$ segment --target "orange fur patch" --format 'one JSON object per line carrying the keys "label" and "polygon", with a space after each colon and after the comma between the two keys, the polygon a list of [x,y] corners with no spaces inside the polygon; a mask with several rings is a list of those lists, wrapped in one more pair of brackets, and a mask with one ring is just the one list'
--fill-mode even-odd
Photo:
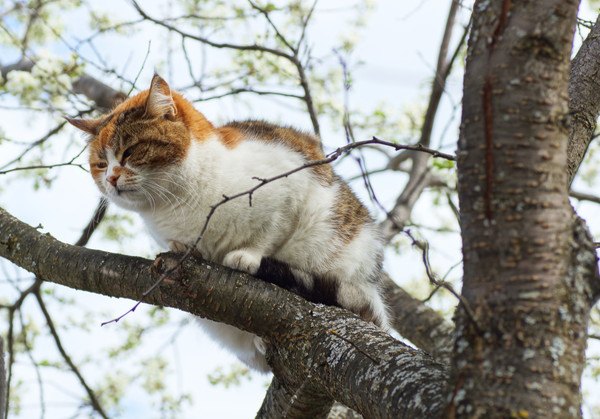
{"label": "orange fur patch", "polygon": [[217,129],[220,138],[224,145],[228,148],[234,148],[241,142],[243,138],[243,134],[238,130],[234,128],[225,126]]}
{"label": "orange fur patch", "polygon": [[[234,130],[240,133],[243,138],[250,138],[261,141],[277,143],[281,144],[302,155],[309,161],[321,160],[325,157],[323,153],[319,139],[312,135],[297,130],[293,128],[280,126],[263,121],[255,120],[232,122],[220,128],[220,130]],[[330,184],[333,179],[333,172],[330,164],[325,164],[312,167],[311,169],[324,184]],[[232,143],[234,147],[237,143]]]}

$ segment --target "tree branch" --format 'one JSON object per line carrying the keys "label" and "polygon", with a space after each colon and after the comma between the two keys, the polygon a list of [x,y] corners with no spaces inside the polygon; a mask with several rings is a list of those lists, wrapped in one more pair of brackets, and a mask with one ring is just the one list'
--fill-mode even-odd
{"label": "tree branch", "polygon": [[598,76],[600,69],[600,15],[571,63],[569,90],[569,111],[571,120],[567,153],[567,167],[569,184],[571,184],[576,174],[588,148],[592,140],[600,110],[600,80]]}
{"label": "tree branch", "polygon": [[419,348],[429,353],[440,361],[444,362],[449,359],[452,353],[454,326],[440,315],[421,301],[413,297],[392,281],[388,275],[384,274],[383,287],[387,302],[393,314],[392,320],[394,329],[402,336],[410,341]]}
{"label": "tree branch", "polygon": [[154,18],[147,14],[135,0],[133,0],[132,3],[137,12],[145,19],[180,35],[183,37],[195,40],[215,48],[223,48],[244,51],[252,51],[269,53],[289,60],[293,59],[291,55],[280,50],[263,46],[256,44],[235,44],[224,42],[215,42],[205,37],[188,33],[181,30],[172,25],[167,23],[163,20]]}
{"label": "tree branch", "polygon": [[[73,92],[77,94],[82,94],[95,103],[100,110],[109,110],[113,108],[115,104],[126,98],[125,94],[112,88],[89,75],[84,74],[72,83]],[[33,62],[27,59],[23,59],[13,64],[0,67],[0,73],[5,81],[9,72],[14,70],[21,71],[31,71],[34,65]]]}
{"label": "tree branch", "polygon": [[83,230],[81,235],[77,241],[76,240],[75,246],[85,246],[98,226],[105,217],[108,206],[108,202],[104,198],[100,198],[97,206],[90,220]]}
{"label": "tree branch", "polygon": [[290,419],[311,419],[326,418],[331,408],[333,401],[321,387],[315,386],[309,381],[295,391],[291,391],[274,376],[268,389],[262,405],[256,416],[257,419],[278,419],[282,417]]}
{"label": "tree branch", "polygon": [[[298,388],[309,378],[327,390],[330,397],[338,400],[368,417],[424,417],[439,416],[446,402],[448,375],[446,368],[424,353],[411,349],[345,310],[313,304],[276,286],[257,280],[247,275],[201,261],[187,260],[147,298],[148,303],[177,308],[193,314],[229,324],[263,337],[272,344],[268,358],[278,379]],[[73,288],[115,297],[137,299],[165,271],[179,262],[179,257],[164,253],[155,261],[67,245],[17,220],[0,208],[0,255],[43,278]]]}
{"label": "tree branch", "polygon": [[571,190],[569,193],[570,196],[580,201],[587,201],[592,202],[598,204],[600,204],[600,196],[595,195]]}
{"label": "tree branch", "polygon": [[[424,146],[429,146],[434,123],[441,98],[444,91],[447,79],[457,58],[468,33],[468,27],[464,29],[462,37],[451,56],[447,58],[449,46],[460,2],[457,0],[453,0],[450,7],[438,55],[437,64],[428,105],[421,128],[421,133],[419,143]],[[408,181],[387,218],[380,224],[383,231],[384,239],[389,242],[395,235],[401,231],[410,217],[413,207],[429,183],[429,175],[427,164],[429,157],[420,153],[410,153],[413,162]],[[390,160],[388,167],[395,168],[408,157],[400,154]]]}
{"label": "tree branch", "polygon": [[102,418],[107,419],[108,418],[94,392],[88,384],[75,364],[67,353],[63,346],[51,316],[42,298],[38,288],[34,294],[50,331],[50,333],[54,341],[59,352],[68,366],[75,375],[87,394],[90,403],[92,407]]}

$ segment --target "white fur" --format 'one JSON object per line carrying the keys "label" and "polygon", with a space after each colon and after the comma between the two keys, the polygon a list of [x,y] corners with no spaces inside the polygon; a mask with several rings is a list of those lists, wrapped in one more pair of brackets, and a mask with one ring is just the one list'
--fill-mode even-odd
{"label": "white fur", "polygon": [[[287,263],[298,272],[304,271],[313,274],[337,278],[340,284],[338,298],[341,305],[353,310],[369,304],[382,319],[386,319],[385,307],[375,284],[370,281],[378,267],[378,258],[381,253],[381,241],[374,225],[365,225],[360,232],[350,243],[343,244],[331,221],[338,192],[339,184],[324,186],[312,170],[308,169],[265,185],[253,193],[251,207],[247,196],[238,198],[224,204],[215,211],[197,248],[204,258],[237,269],[253,273],[257,271],[262,257],[270,256]],[[225,147],[216,137],[202,142],[192,141],[184,162],[156,172],[135,170],[137,181],[124,186],[140,190],[119,194],[105,181],[102,186],[106,188],[106,194],[117,204],[140,213],[153,236],[163,245],[173,242],[189,246],[195,242],[203,227],[211,206],[221,201],[224,195],[230,196],[249,189],[258,183],[253,177],[267,178],[295,169],[306,162],[302,156],[282,145],[247,139],[233,149]],[[206,320],[199,320],[209,334],[231,350],[246,364],[263,371],[269,370],[263,355],[264,349],[253,335],[230,326]],[[312,277],[300,274],[299,278],[312,288]],[[109,157],[109,170],[116,159]]]}

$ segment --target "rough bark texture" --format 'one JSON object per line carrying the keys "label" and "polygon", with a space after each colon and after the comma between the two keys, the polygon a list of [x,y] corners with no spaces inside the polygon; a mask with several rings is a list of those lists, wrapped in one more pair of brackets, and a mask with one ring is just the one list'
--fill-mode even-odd
{"label": "rough bark texture", "polygon": [[[568,203],[566,164],[569,59],[578,1],[568,0],[514,2],[507,0],[482,0],[475,3],[464,85],[463,115],[458,160],[464,266],[463,296],[475,318],[467,315],[465,309],[457,312],[457,340],[455,346],[455,386],[448,412],[449,416],[476,417],[570,417],[580,415],[580,379],[583,363],[590,289],[583,280],[596,256],[580,246],[581,235],[573,234],[575,221]],[[589,259],[583,274],[576,259],[580,257]]]}
{"label": "rough bark texture", "polygon": [[[261,336],[272,344],[269,359],[276,376],[292,388],[300,388],[306,382],[313,382],[327,391],[330,397],[341,402],[369,418],[392,417],[438,417],[448,398],[448,373],[446,368],[425,353],[409,348],[345,310],[312,304],[293,294],[247,275],[201,261],[188,259],[163,281],[162,285],[146,298],[147,303],[177,308],[193,314],[233,325]],[[156,261],[82,248],[65,244],[21,222],[0,209],[0,255],[46,280],[78,289],[111,296],[135,299],[151,286],[161,274],[178,264],[179,256],[164,253]]]}
{"label": "rough bark texture", "polygon": [[383,282],[384,286],[384,294],[394,316],[392,325],[403,337],[409,340],[417,347],[429,353],[435,358],[443,362],[449,361],[452,353],[454,325],[447,321],[436,312],[421,301],[413,297],[393,282],[389,276],[385,275]]}
{"label": "rough bark texture", "polygon": [[589,33],[571,64],[571,75],[569,87],[569,107],[571,119],[570,123],[571,127],[568,146],[568,167],[569,185],[572,181],[583,159],[593,136],[596,126],[596,122],[600,113],[600,66],[600,16]]}
{"label": "rough bark texture", "polygon": [[318,386],[313,386],[308,380],[301,388],[291,391],[274,376],[261,407],[256,416],[257,419],[277,419],[281,418],[308,419],[312,419],[327,418],[333,404],[333,400],[328,396],[327,392]]}

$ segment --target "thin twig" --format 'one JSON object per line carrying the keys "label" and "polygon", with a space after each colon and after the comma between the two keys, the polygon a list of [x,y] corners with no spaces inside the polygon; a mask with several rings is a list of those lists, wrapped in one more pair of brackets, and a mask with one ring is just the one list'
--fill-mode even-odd
{"label": "thin twig", "polygon": [[92,217],[88,223],[83,230],[81,235],[75,244],[77,246],[85,246],[100,223],[103,219],[106,213],[108,206],[108,201],[101,197]]}
{"label": "thin twig", "polygon": [[128,97],[135,88],[135,86],[144,68],[150,53],[151,47],[151,41],[148,41],[148,44],[145,56],[144,57],[143,61],[134,79],[130,89],[127,93],[126,96]]}
{"label": "thin twig", "polygon": [[194,100],[194,102],[205,102],[211,100],[220,99],[229,96],[235,95],[241,93],[250,93],[258,95],[262,95],[279,96],[293,98],[297,99],[304,100],[304,97],[296,94],[290,93],[267,90],[258,90],[253,88],[247,87],[241,88],[234,88],[224,93],[218,94],[212,96],[202,97],[198,99]]}
{"label": "thin twig", "polygon": [[600,196],[590,194],[571,190],[569,193],[570,196],[580,201],[587,201],[592,202],[598,204],[600,204]]}
{"label": "thin twig", "polygon": [[86,392],[90,400],[90,403],[93,409],[104,419],[108,419],[107,415],[104,411],[94,392],[87,383],[81,374],[79,370],[65,350],[63,346],[51,316],[49,313],[38,289],[34,294],[56,345],[56,346],[64,360],[75,375]]}
{"label": "thin twig", "polygon": [[413,235],[409,229],[403,231],[411,240],[413,245],[421,250],[422,255],[422,259],[428,279],[435,287],[442,287],[450,292],[454,296],[455,296],[479,333],[481,333],[482,329],[477,322],[475,314],[464,297],[454,290],[451,284],[443,280],[438,279],[436,275],[431,268],[429,258],[429,245],[427,241],[417,240]]}
{"label": "thin twig", "polygon": [[224,42],[214,42],[202,36],[188,33],[181,30],[172,25],[166,23],[162,20],[154,18],[147,14],[135,0],[132,0],[132,3],[137,12],[145,19],[187,38],[193,39],[216,48],[225,48],[246,51],[266,52],[289,60],[293,59],[291,55],[279,50],[255,44],[235,44]]}
{"label": "thin twig", "polygon": [[21,327],[23,345],[25,346],[26,352],[31,364],[34,368],[35,373],[39,390],[40,404],[40,419],[44,419],[46,411],[46,406],[44,393],[44,387],[40,369],[40,366],[37,362],[33,356],[33,349],[28,340],[26,331],[25,322],[22,315],[23,311],[19,309],[19,319]]}
{"label": "thin twig", "polygon": [[4,171],[0,171],[0,175],[18,171],[30,170],[41,169],[50,169],[60,167],[68,166],[72,166],[77,167],[86,172],[90,172],[82,165],[84,164],[74,163],[77,158],[81,156],[86,149],[87,145],[72,158],[66,162],[47,165],[35,165],[19,167],[14,168],[5,170]]}
{"label": "thin twig", "polygon": [[28,153],[33,149],[37,147],[45,142],[60,131],[65,125],[67,121],[63,121],[47,133],[44,136],[33,142],[22,152],[16,157],[2,166],[1,165],[0,170],[6,169],[6,168],[19,161]]}

